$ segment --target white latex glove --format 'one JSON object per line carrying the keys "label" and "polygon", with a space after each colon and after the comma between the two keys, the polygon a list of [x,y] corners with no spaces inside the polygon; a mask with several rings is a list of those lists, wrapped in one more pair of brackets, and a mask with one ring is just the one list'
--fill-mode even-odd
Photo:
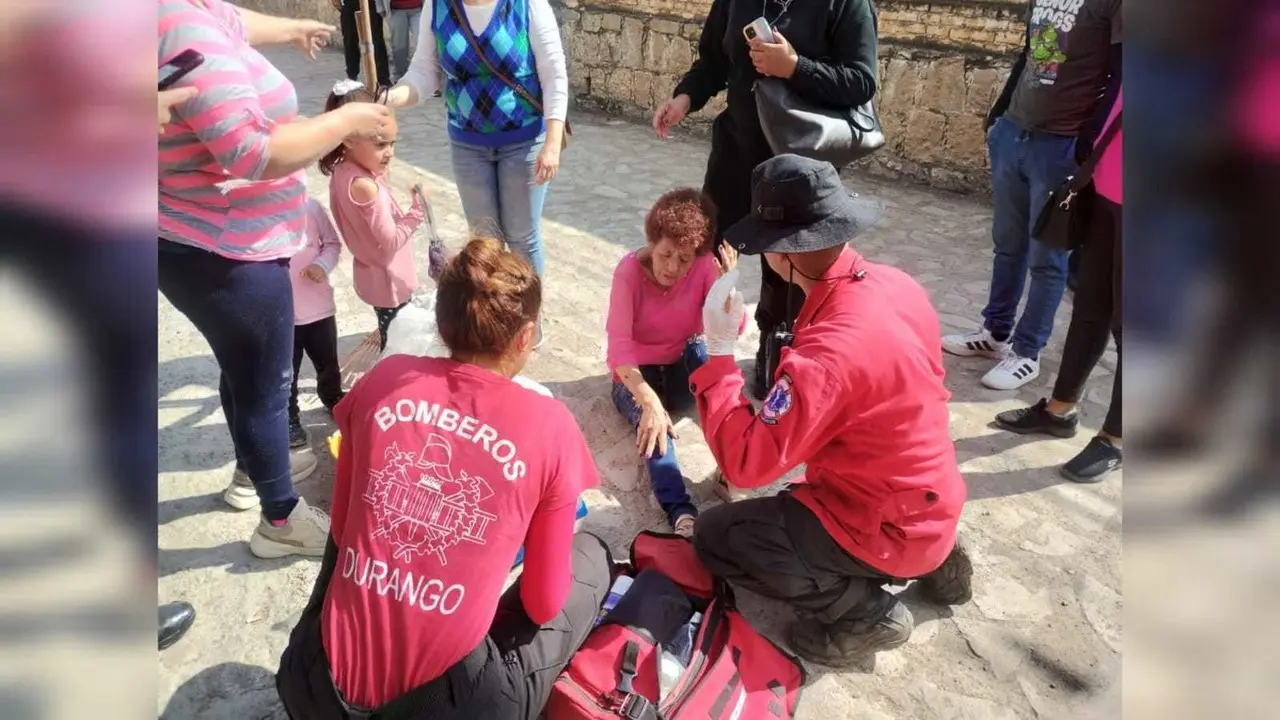
{"label": "white latex glove", "polygon": [[704,303],[703,312],[703,326],[709,356],[733,356],[738,335],[745,316],[745,304],[742,295],[736,288],[738,277],[738,270],[734,268],[717,280],[712,286]]}

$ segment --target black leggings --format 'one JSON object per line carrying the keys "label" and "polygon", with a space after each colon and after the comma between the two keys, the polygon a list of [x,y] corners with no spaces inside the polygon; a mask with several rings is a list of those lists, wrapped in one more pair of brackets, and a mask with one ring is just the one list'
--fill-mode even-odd
{"label": "black leggings", "polygon": [[[356,79],[362,68],[362,53],[359,42],[356,19],[356,14],[360,4],[355,0],[344,0],[340,15],[340,26],[342,35],[347,77],[352,80]],[[374,7],[374,3],[370,1],[369,6],[371,15],[370,22],[378,86],[391,86],[387,49],[384,34],[384,20]]]}
{"label": "black leggings", "polygon": [[408,303],[407,302],[392,308],[374,307],[374,310],[380,335],[380,341],[379,352],[384,351],[386,346],[388,330],[391,323],[399,313]]}
{"label": "black leggings", "polygon": [[[1121,279],[1122,275],[1122,235],[1121,206],[1100,196],[1092,196],[1089,208],[1089,232],[1080,261],[1080,274],[1060,369],[1053,390],[1053,399],[1074,404],[1080,400],[1086,381],[1106,349],[1109,335],[1114,337],[1119,355],[1122,343]],[[1112,437],[1122,437],[1122,367],[1118,356],[1108,412],[1102,430]]]}

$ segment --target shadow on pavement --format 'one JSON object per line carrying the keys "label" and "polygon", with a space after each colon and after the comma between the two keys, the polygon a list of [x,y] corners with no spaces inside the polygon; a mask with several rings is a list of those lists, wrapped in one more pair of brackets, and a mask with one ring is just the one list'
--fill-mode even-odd
{"label": "shadow on pavement", "polygon": [[185,720],[198,717],[207,720],[273,720],[286,717],[276,690],[274,673],[264,668],[236,662],[227,662],[202,670],[178,688],[173,694],[160,716],[161,720]]}

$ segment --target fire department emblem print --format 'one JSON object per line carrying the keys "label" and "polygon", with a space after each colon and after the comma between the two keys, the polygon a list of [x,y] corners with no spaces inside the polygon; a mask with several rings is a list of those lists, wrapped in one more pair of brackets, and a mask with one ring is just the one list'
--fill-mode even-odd
{"label": "fire department emblem print", "polygon": [[420,451],[402,451],[394,441],[385,449],[383,469],[371,471],[363,499],[371,505],[376,522],[375,537],[387,539],[392,548],[392,558],[410,562],[417,556],[433,555],[442,566],[447,566],[449,550],[463,542],[484,545],[488,526],[498,518],[481,507],[495,494],[487,481],[462,469],[455,472],[452,466],[452,448],[443,436],[432,433]]}
{"label": "fire department emblem print", "polygon": [[769,425],[775,425],[782,416],[786,415],[791,409],[793,405],[793,394],[792,381],[787,375],[783,374],[772,388],[766,397],[760,410],[759,416],[762,422]]}

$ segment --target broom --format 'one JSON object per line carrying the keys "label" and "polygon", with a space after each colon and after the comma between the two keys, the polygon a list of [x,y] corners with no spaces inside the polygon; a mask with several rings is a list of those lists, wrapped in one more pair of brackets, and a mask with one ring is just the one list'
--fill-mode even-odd
{"label": "broom", "polygon": [[[349,387],[373,365],[381,354],[380,347],[382,343],[381,333],[376,329],[367,335],[359,345],[344,357],[340,364],[340,370],[343,384]],[[366,88],[376,99],[378,95],[377,66],[372,40],[371,17],[368,0],[358,0],[358,8],[355,14],[357,34],[362,55],[362,66]]]}
{"label": "broom", "polygon": [[[342,381],[346,387],[350,387],[377,362],[381,355],[380,347],[382,343],[380,332],[376,328],[366,336],[360,344],[344,357],[340,364]],[[428,277],[434,282],[438,281],[446,260],[444,244],[435,224],[433,211],[431,205],[423,193],[415,187],[414,191],[423,207],[429,240],[428,253]]]}
{"label": "broom", "polygon": [[359,7],[355,15],[358,38],[362,53],[362,65],[366,89],[376,98],[379,92],[377,69],[372,39],[371,20],[372,14],[369,8],[369,0],[358,0]]}

